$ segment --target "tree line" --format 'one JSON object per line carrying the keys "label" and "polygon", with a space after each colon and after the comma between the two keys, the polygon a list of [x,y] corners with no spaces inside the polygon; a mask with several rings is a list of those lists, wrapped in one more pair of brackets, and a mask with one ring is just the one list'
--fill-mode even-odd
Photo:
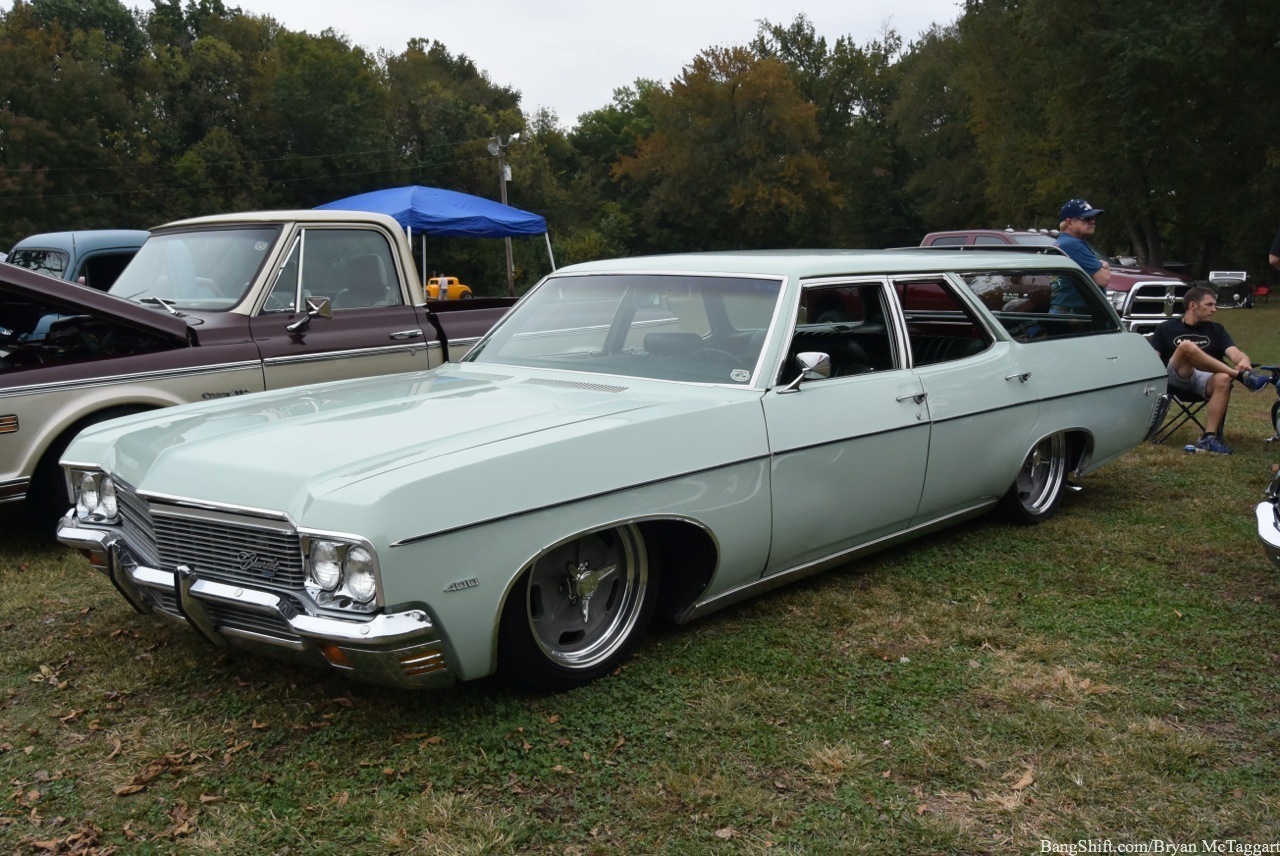
{"label": "tree line", "polygon": [[[308,207],[369,190],[416,183],[498,198],[498,163],[486,148],[493,136],[521,135],[505,152],[513,172],[508,202],[546,216],[558,264],[651,252],[752,248],[905,246],[934,229],[973,227],[1055,228],[1061,202],[1078,195],[1107,210],[1097,237],[1103,249],[1152,262],[1185,261],[1201,276],[1214,267],[1243,268],[1265,277],[1266,251],[1280,221],[1280,121],[1272,103],[1280,76],[1280,5],[1266,0],[1076,0],[966,0],[953,23],[933,28],[908,45],[891,29],[860,45],[846,35],[827,40],[804,15],[785,23],[762,22],[750,44],[704,49],[670,82],[639,79],[616,89],[611,103],[582,115],[569,129],[550,110],[523,111],[519,90],[494,81],[470,59],[435,40],[412,38],[401,53],[371,52],[330,29],[313,36],[213,0],[153,0],[149,11],[132,11],[116,0],[18,0],[0,19],[0,248],[34,232],[78,228],[145,228],[182,217],[241,210]],[[504,255],[495,242],[431,239],[428,264],[494,294],[505,290]],[[544,245],[516,240],[517,277],[525,287],[547,270]]]}

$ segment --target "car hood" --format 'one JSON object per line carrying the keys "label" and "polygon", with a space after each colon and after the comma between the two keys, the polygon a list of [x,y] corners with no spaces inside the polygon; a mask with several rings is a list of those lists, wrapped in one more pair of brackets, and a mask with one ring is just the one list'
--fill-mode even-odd
{"label": "car hood", "polygon": [[1190,283],[1192,278],[1164,269],[1139,265],[1124,265],[1113,262],[1112,267],[1113,273],[1120,273],[1140,278],[1147,279],[1172,280]]}
{"label": "car hood", "polygon": [[[359,520],[361,534],[393,540],[419,536],[749,459],[768,454],[758,390],[500,368],[491,372],[453,365],[432,371],[313,386],[168,409],[105,423],[85,430],[65,453],[64,462],[98,462],[142,493],[286,514],[302,526],[346,532]],[[373,507],[413,511],[371,514]],[[632,450],[662,450],[646,455],[628,453]]]}
{"label": "car hood", "polygon": [[71,315],[86,315],[123,324],[133,328],[185,343],[188,335],[188,326],[183,319],[89,287],[39,274],[11,265],[0,263],[0,305],[14,299],[46,305],[53,313]]}

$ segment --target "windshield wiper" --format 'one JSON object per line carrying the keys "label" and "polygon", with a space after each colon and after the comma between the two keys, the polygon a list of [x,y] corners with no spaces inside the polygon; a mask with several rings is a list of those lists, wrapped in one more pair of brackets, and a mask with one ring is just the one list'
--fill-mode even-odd
{"label": "windshield wiper", "polygon": [[170,300],[156,296],[150,296],[142,299],[136,302],[143,303],[154,303],[162,307],[170,314],[176,317],[186,317],[176,309],[174,302]]}

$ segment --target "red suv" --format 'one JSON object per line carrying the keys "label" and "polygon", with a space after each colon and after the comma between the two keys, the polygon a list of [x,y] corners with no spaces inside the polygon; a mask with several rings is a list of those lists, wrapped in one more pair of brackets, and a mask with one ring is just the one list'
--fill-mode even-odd
{"label": "red suv", "polygon": [[[1147,335],[1163,320],[1182,311],[1182,296],[1194,283],[1190,277],[1163,269],[1143,267],[1131,259],[1111,258],[1112,274],[1105,294],[1120,315],[1127,329]],[[991,247],[1003,245],[1015,245],[1027,247],[1051,247],[1058,234],[1047,230],[971,229],[934,232],[927,234],[920,245],[927,247]]]}

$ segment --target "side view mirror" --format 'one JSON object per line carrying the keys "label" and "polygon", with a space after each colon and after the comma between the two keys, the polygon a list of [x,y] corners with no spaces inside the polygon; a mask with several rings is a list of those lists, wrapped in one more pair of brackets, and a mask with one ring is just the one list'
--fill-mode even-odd
{"label": "side view mirror", "polygon": [[331,319],[332,315],[331,299],[327,297],[312,298],[308,297],[305,302],[307,307],[306,315],[285,327],[287,331],[294,334],[304,333],[308,330],[313,319],[317,317]]}
{"label": "side view mirror", "polygon": [[803,381],[829,378],[831,374],[831,361],[828,354],[820,352],[801,352],[795,356],[795,363],[799,371],[797,377],[783,388],[779,390],[779,394],[797,392],[800,385]]}

